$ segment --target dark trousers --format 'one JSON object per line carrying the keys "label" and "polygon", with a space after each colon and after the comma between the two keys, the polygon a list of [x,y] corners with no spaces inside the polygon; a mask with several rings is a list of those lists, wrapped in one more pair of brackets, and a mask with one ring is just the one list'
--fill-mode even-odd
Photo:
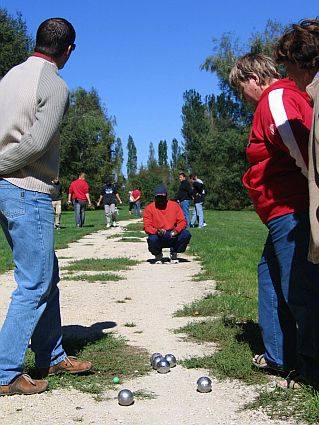
{"label": "dark trousers", "polygon": [[175,237],[171,237],[168,230],[164,236],[153,235],[149,235],[148,239],[147,239],[149,251],[154,255],[158,255],[162,252],[162,248],[170,248],[171,253],[176,253],[185,252],[187,246],[191,238],[191,234],[185,228]]}

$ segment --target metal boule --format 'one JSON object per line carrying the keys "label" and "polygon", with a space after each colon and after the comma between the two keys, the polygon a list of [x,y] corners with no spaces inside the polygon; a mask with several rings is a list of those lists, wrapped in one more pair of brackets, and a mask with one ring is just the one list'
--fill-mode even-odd
{"label": "metal boule", "polygon": [[153,362],[156,356],[157,357],[159,356],[162,357],[162,354],[160,353],[153,353],[150,357],[150,363],[153,367]]}
{"label": "metal boule", "polygon": [[157,369],[157,365],[159,362],[160,361],[165,358],[161,355],[160,356],[156,356],[154,359],[152,364],[153,368],[154,369],[156,370]]}
{"label": "metal boule", "polygon": [[168,362],[171,368],[176,366],[176,357],[172,354],[166,354],[164,357]]}
{"label": "metal boule", "polygon": [[210,378],[206,376],[202,376],[204,377],[200,377],[197,381],[197,391],[201,392],[202,393],[207,393],[211,391],[212,386],[212,382]]}
{"label": "metal boule", "polygon": [[157,365],[156,369],[158,373],[164,374],[169,372],[170,370],[170,366],[168,361],[164,358],[162,358],[157,364]]}
{"label": "metal boule", "polygon": [[118,403],[123,406],[127,406],[131,405],[134,401],[134,397],[133,392],[128,389],[122,389],[118,394]]}

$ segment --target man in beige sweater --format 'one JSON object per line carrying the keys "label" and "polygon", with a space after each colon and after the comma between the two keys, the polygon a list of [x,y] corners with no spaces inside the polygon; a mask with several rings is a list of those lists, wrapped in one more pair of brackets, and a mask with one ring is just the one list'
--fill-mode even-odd
{"label": "man in beige sweater", "polygon": [[79,373],[89,371],[92,363],[79,361],[67,356],[62,346],[62,338],[58,284],[59,278],[58,263],[54,251],[54,219],[50,194],[53,188],[52,181],[58,174],[59,164],[59,129],[68,106],[68,88],[58,74],[58,69],[63,68],[75,47],[75,30],[69,22],[61,18],[52,18],[43,22],[37,31],[35,53],[24,62],[10,70],[0,82],[0,223],[11,248],[15,267],[15,276],[17,287],[13,293],[7,315],[0,332],[0,395],[40,393],[48,388],[48,382],[43,379],[34,380],[23,373],[25,352],[31,339],[31,349],[34,351],[38,377],[42,378],[49,374],[62,372]]}

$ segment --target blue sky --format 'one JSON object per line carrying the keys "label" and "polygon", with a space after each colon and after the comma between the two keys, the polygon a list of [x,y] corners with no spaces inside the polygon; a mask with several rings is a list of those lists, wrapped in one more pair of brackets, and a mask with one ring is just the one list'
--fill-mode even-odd
{"label": "blue sky", "polygon": [[116,135],[121,138],[125,153],[128,136],[132,135],[137,148],[139,165],[147,162],[149,143],[153,142],[156,152],[159,141],[165,139],[170,147],[173,137],[182,142],[181,129],[182,125],[181,110],[183,103],[183,92],[193,88],[203,96],[218,92],[217,80],[213,74],[200,70],[200,65],[212,52],[212,38],[218,38],[225,32],[231,32],[245,42],[254,31],[263,30],[269,18],[285,24],[298,21],[303,18],[318,16],[318,9],[314,0],[281,0],[269,0],[265,2],[229,0],[217,2],[213,0],[73,0],[0,0],[0,6],[6,8],[13,16],[17,11],[21,12],[31,35],[35,36],[38,25],[47,18],[59,16],[70,20],[77,31],[76,50],[61,74],[71,89],[82,87],[89,91],[93,86],[97,91],[110,116],[115,117],[117,124],[115,128]]}

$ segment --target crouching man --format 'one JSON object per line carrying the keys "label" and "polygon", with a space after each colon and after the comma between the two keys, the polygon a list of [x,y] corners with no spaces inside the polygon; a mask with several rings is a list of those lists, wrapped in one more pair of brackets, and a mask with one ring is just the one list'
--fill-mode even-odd
{"label": "crouching man", "polygon": [[144,230],[149,235],[147,241],[149,250],[155,257],[155,264],[161,264],[163,259],[162,248],[170,248],[170,255],[171,263],[178,263],[177,254],[185,251],[192,235],[186,230],[187,224],[184,214],[180,206],[175,202],[167,199],[167,189],[162,183],[154,189],[155,200],[145,208],[143,217],[144,223]]}

